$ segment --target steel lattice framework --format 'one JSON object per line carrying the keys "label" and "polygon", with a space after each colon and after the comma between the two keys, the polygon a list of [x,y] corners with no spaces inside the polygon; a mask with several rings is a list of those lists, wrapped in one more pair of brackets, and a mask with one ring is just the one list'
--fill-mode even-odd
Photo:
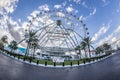
{"label": "steel lattice framework", "polygon": [[74,15],[70,13],[64,11],[54,10],[52,11],[44,11],[40,12],[29,21],[31,23],[27,26],[30,27],[27,29],[32,30],[36,31],[35,32],[35,36],[37,36],[39,41],[38,44],[39,44],[39,48],[42,52],[51,53],[64,53],[72,51],[75,51],[75,48],[80,45],[80,42],[84,39],[82,38],[86,37],[87,31],[86,31],[87,29],[85,25],[82,20],[81,20]]}
{"label": "steel lattice framework", "polygon": [[[76,47],[77,46],[79,45],[80,41],[79,39],[83,40],[82,39],[82,37],[74,31],[71,29],[66,29],[62,24],[60,20],[57,20],[56,23],[51,24],[45,27],[44,27],[37,32],[36,35],[38,36],[40,49],[44,50],[48,52],[56,52],[63,53],[69,51],[73,51]],[[60,25],[59,23],[60,21]]]}

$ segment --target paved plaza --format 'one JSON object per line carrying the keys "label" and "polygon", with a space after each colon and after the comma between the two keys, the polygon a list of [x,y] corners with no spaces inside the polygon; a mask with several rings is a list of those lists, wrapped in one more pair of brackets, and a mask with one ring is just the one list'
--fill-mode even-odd
{"label": "paved plaza", "polygon": [[81,66],[76,67],[62,68],[56,68],[52,67],[48,68],[49,67],[44,67],[36,66],[25,63],[23,63],[19,61],[15,60],[0,53],[0,80],[120,80],[120,51],[117,51],[115,55],[111,56],[104,60],[102,60],[98,62],[92,64]]}

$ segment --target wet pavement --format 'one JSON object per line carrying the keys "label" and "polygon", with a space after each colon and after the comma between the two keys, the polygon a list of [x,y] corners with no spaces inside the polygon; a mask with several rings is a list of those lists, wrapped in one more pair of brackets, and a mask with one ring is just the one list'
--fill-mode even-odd
{"label": "wet pavement", "polygon": [[36,66],[25,63],[23,63],[19,61],[15,60],[0,53],[0,80],[120,80],[120,51],[118,51],[112,56],[111,56],[108,58],[92,64],[82,66],[66,68],[55,68],[49,67],[51,68],[45,67]]}

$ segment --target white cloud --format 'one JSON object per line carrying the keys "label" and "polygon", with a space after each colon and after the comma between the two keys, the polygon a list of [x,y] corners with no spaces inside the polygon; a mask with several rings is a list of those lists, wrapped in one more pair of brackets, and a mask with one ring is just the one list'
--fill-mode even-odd
{"label": "white cloud", "polygon": [[[35,10],[30,14],[30,16],[27,17],[29,21],[33,21],[31,22],[32,25],[31,27],[32,28],[34,29],[37,28],[37,29],[46,24],[46,25],[51,23],[54,22],[51,20],[48,15],[40,15],[40,12],[42,12],[44,10],[45,12],[46,10],[50,10],[48,5],[46,4],[45,5],[42,5],[38,7],[39,10]],[[25,26],[26,29],[28,29],[28,27],[26,26],[28,23],[27,22],[23,23],[23,26]],[[64,16],[64,14],[58,13],[57,15],[59,15],[59,16]],[[35,19],[33,20],[33,19]],[[38,16],[37,15],[38,15]],[[37,16],[37,17],[36,17]]]}
{"label": "white cloud", "polygon": [[74,10],[72,6],[68,6],[66,9],[67,12],[72,12]]}
{"label": "white cloud", "polygon": [[114,32],[115,33],[119,33],[120,31],[120,24]]}
{"label": "white cloud", "polygon": [[96,8],[92,8],[93,11],[89,13],[90,14],[84,17],[81,18],[84,20],[85,20],[91,17],[92,16],[94,16],[96,14],[97,10]]}
{"label": "white cloud", "polygon": [[108,6],[107,5],[111,2],[109,0],[102,0],[103,4],[102,7]]}
{"label": "white cloud", "polygon": [[[120,24],[111,34],[104,38],[99,41],[96,45],[97,46],[99,46],[107,42],[108,43],[116,46],[117,45],[118,45],[119,40],[120,42],[120,34],[119,36],[120,32]],[[114,47],[114,46],[113,45],[113,47]]]}
{"label": "white cloud", "polygon": [[74,0],[72,1],[78,4],[82,3],[81,2],[81,0]]}
{"label": "white cloud", "polygon": [[9,39],[9,41],[7,42],[9,42],[14,39],[14,40],[19,41],[17,40],[21,40],[21,33],[20,35],[21,31],[20,28],[21,28],[17,22],[13,20],[12,19],[12,18],[7,16],[7,14],[5,17],[5,14],[1,20],[0,18],[1,24],[0,24],[2,31],[2,35],[7,35]]}
{"label": "white cloud", "polygon": [[81,2],[81,0],[68,0],[69,2],[73,2],[77,4],[80,4]]}
{"label": "white cloud", "polygon": [[82,5],[83,7],[88,8],[88,6],[84,0],[82,3]]}
{"label": "white cloud", "polygon": [[67,3],[66,1],[62,3],[62,6],[65,7]]}
{"label": "white cloud", "polygon": [[49,11],[50,9],[48,5],[46,4],[39,6],[39,10]]}
{"label": "white cloud", "polygon": [[25,31],[25,29],[29,29],[28,28],[29,23],[27,22],[23,22],[22,25],[22,27]]}
{"label": "white cloud", "polygon": [[62,7],[62,5],[54,5],[54,8],[58,9]]}
{"label": "white cloud", "polygon": [[83,20],[83,17],[82,14],[79,18],[79,20]]}
{"label": "white cloud", "polygon": [[115,37],[114,36],[111,40],[112,43],[116,41],[118,39]]}
{"label": "white cloud", "polygon": [[78,13],[78,10],[75,10],[75,13]]}
{"label": "white cloud", "polygon": [[9,17],[7,23],[8,29],[8,33],[11,34],[12,37],[17,41],[23,40],[22,39],[23,34],[24,35],[23,31],[25,30],[21,27],[20,26],[18,23],[19,22],[17,22],[11,19],[13,18]]}
{"label": "white cloud", "polygon": [[[28,16],[27,18],[28,20],[32,20],[34,18],[32,16]],[[35,16],[36,16],[36,15],[35,14]]]}
{"label": "white cloud", "polygon": [[3,30],[8,31],[7,23],[8,17],[7,15],[3,15],[1,19],[0,20],[0,26]]}
{"label": "white cloud", "polygon": [[21,23],[23,21],[20,19],[18,19],[18,22]]}
{"label": "white cloud", "polygon": [[104,43],[108,43],[109,42],[110,43],[109,39],[110,40],[111,40],[113,36],[112,35],[112,34],[102,39],[97,43],[96,42],[96,46],[100,46],[104,44]]}
{"label": "white cloud", "polygon": [[95,15],[96,11],[96,8],[93,8],[93,12],[89,14],[90,16]]}
{"label": "white cloud", "polygon": [[106,25],[108,26],[103,25],[96,34],[92,37],[92,41],[94,42],[98,40],[99,38],[100,37],[104,34],[109,30],[110,24]]}
{"label": "white cloud", "polygon": [[[2,30],[1,31],[2,34],[0,35],[8,35],[9,41],[14,39],[9,30],[10,27],[8,26],[12,24],[13,25],[17,25],[18,27],[17,22],[13,21],[11,17],[8,16],[8,14],[13,13],[17,6],[18,0],[0,0],[0,17],[1,15],[0,22],[0,26]],[[17,26],[12,27],[14,28]],[[16,29],[15,28],[15,30],[16,30]],[[14,30],[13,29],[13,31],[14,31]]]}
{"label": "white cloud", "polygon": [[30,14],[32,17],[37,17],[35,16],[41,12],[37,10],[36,10],[34,11]]}
{"label": "white cloud", "polygon": [[18,0],[0,0],[0,13],[1,15],[11,13],[14,11],[17,6],[16,3],[18,3]]}
{"label": "white cloud", "polygon": [[65,17],[65,14],[61,12],[58,12],[55,14],[61,17]]}
{"label": "white cloud", "polygon": [[49,18],[47,17],[49,16],[44,16],[41,18],[39,18],[39,21],[42,21],[40,22],[46,25],[53,23],[53,20]]}

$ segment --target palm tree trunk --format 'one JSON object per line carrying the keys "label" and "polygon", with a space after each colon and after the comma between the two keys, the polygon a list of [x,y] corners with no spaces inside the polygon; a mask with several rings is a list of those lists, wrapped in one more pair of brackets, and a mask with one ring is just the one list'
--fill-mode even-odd
{"label": "palm tree trunk", "polygon": [[29,41],[27,47],[26,51],[25,56],[28,56],[28,52],[29,46]]}
{"label": "palm tree trunk", "polygon": [[35,49],[34,47],[33,58],[35,55]]}
{"label": "palm tree trunk", "polygon": [[91,57],[90,46],[88,44],[89,54],[90,59]]}
{"label": "palm tree trunk", "polygon": [[81,50],[79,48],[80,60],[81,58]]}
{"label": "palm tree trunk", "polygon": [[11,49],[11,53],[13,53],[13,49]]}
{"label": "palm tree trunk", "polygon": [[87,54],[85,49],[84,48],[85,56],[87,59]]}

